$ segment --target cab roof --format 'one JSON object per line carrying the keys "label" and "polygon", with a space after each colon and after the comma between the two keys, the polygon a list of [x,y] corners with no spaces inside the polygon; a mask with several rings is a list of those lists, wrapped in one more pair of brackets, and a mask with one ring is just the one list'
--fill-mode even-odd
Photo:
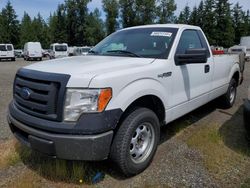
{"label": "cab roof", "polygon": [[200,30],[200,27],[191,25],[183,24],[154,24],[150,25],[145,25],[139,26],[129,27],[121,30],[137,29],[142,28],[165,28],[163,27],[170,28],[183,29],[181,28],[189,29],[193,29]]}

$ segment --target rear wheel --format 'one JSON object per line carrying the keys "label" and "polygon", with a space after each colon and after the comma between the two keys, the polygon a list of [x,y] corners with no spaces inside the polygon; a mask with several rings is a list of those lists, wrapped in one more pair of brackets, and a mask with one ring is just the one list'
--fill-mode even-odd
{"label": "rear wheel", "polygon": [[116,163],[123,173],[127,176],[131,176],[139,173],[146,169],[151,162],[158,146],[160,131],[159,121],[157,117],[154,112],[146,108],[137,108],[126,116],[116,134],[112,144],[110,158]]}
{"label": "rear wheel", "polygon": [[229,108],[233,106],[235,102],[237,93],[237,83],[235,79],[233,77],[231,80],[226,94],[222,96],[223,104],[225,108]]}

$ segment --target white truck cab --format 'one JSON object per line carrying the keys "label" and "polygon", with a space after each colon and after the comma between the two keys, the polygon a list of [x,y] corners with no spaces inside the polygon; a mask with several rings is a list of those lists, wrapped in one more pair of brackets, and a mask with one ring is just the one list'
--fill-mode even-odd
{"label": "white truck cab", "polygon": [[72,160],[85,160],[89,161],[102,160],[109,158],[118,166],[125,175],[130,176],[142,172],[150,163],[156,151],[160,136],[160,125],[164,125],[203,105],[220,96],[226,107],[231,107],[234,103],[243,72],[239,67],[239,54],[213,56],[207,40],[201,29],[195,26],[170,24],[150,25],[127,28],[113,33],[98,44],[85,56],[63,58],[30,65],[21,69],[17,72],[14,84],[14,98],[9,107],[8,119],[11,130],[20,141],[33,149],[54,157]]}
{"label": "white truck cab", "polygon": [[50,47],[50,57],[51,59],[60,58],[67,57],[69,56],[68,49],[68,44],[66,43],[53,43],[55,44],[51,44]]}
{"label": "white truck cab", "polygon": [[14,48],[12,44],[0,44],[0,60],[3,59],[10,59],[11,61],[15,61]]}

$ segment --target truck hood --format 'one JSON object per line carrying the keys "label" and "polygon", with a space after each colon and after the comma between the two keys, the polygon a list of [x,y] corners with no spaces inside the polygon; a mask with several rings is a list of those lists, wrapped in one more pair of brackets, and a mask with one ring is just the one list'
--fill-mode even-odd
{"label": "truck hood", "polygon": [[124,57],[104,56],[96,56],[88,55],[90,56],[69,57],[65,58],[46,61],[41,62],[30,65],[24,68],[28,69],[45,72],[63,74],[67,74],[71,76],[67,86],[70,87],[88,87],[93,77],[106,73],[110,73],[121,70],[133,68],[146,65],[152,63],[155,59],[145,58]]}

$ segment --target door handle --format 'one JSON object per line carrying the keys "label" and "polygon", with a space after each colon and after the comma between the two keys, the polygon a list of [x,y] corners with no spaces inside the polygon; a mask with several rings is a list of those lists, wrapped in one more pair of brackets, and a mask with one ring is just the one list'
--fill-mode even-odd
{"label": "door handle", "polygon": [[205,67],[204,72],[207,73],[210,71],[210,66],[209,65],[205,65]]}

